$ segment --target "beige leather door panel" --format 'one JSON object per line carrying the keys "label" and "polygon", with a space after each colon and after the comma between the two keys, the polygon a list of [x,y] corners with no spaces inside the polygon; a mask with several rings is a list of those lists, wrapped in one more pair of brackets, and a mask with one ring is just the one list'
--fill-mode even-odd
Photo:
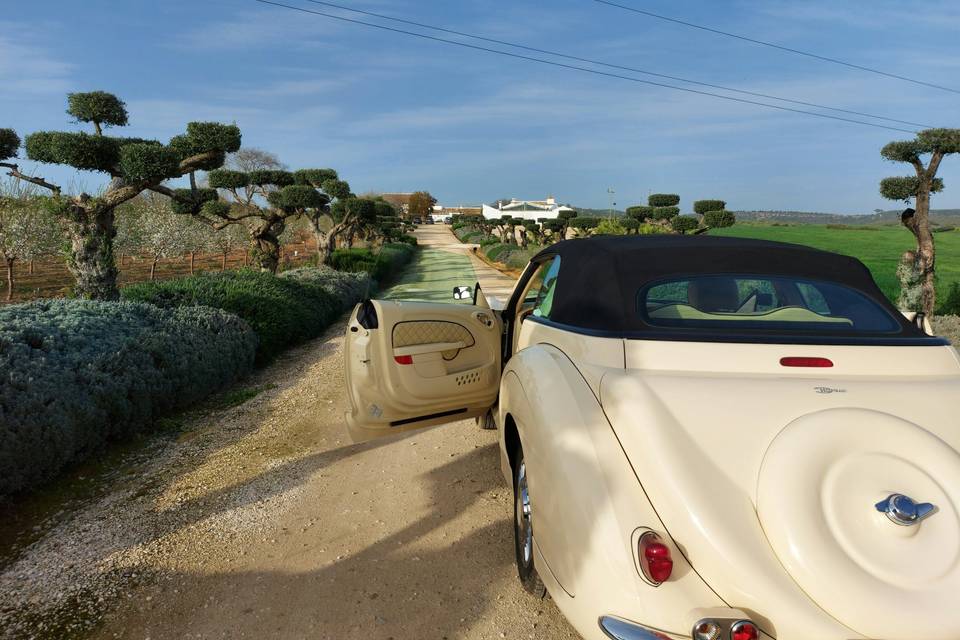
{"label": "beige leather door panel", "polygon": [[372,314],[369,306],[363,314],[359,305],[353,312],[347,329],[345,354],[348,392],[351,406],[347,422],[352,439],[358,442],[399,432],[481,415],[494,403],[499,389],[501,334],[500,321],[491,310],[471,305],[412,302],[372,301]]}

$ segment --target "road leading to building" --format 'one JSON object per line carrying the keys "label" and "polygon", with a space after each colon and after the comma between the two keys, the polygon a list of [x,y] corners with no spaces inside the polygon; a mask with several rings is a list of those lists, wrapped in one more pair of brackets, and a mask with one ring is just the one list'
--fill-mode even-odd
{"label": "road leading to building", "polygon": [[[178,438],[162,440],[150,450],[149,460],[125,467],[111,490],[64,517],[0,572],[0,638],[241,638],[361,640],[520,638],[571,640],[577,638],[550,600],[534,601],[520,587],[515,574],[512,537],[512,493],[499,474],[495,432],[480,431],[471,420],[363,445],[351,445],[345,433],[341,324],[321,338],[294,349],[246,382],[248,393],[199,411],[185,420]],[[426,250],[416,269],[400,286],[416,288],[415,283],[449,286],[473,267],[475,276],[486,277],[444,226],[419,232]],[[468,260],[431,255],[435,250]]]}

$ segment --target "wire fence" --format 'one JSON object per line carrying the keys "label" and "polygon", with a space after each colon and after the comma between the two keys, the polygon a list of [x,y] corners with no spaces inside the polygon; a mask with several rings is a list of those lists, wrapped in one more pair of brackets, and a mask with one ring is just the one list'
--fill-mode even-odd
{"label": "wire fence", "polygon": [[[245,248],[224,254],[196,252],[179,256],[158,259],[154,267],[154,256],[122,254],[116,256],[120,285],[152,280],[164,280],[188,276],[196,273],[238,269],[251,265],[249,249]],[[70,296],[74,281],[62,257],[50,256],[30,261],[16,261],[13,268],[14,284],[11,300],[7,300],[7,283],[6,268],[0,269],[0,304],[23,302],[31,299]],[[282,245],[280,263],[280,270],[316,264],[316,244],[311,240]]]}

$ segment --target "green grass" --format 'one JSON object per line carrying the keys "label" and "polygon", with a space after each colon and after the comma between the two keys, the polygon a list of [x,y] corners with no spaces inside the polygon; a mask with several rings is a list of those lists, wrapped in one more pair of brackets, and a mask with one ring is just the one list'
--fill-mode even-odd
{"label": "green grass", "polygon": [[[915,247],[913,236],[905,228],[890,226],[863,228],[828,228],[824,225],[772,226],[768,225],[739,223],[732,227],[711,230],[710,235],[742,237],[787,242],[806,245],[855,257],[861,260],[870,270],[881,289],[894,302],[899,292],[899,285],[895,274],[900,257],[905,250]],[[952,282],[960,282],[960,231],[950,231],[935,234],[937,253],[936,273],[938,299],[944,299]]]}
{"label": "green grass", "polygon": [[386,291],[382,298],[390,300],[408,300],[449,303],[454,301],[452,297],[453,287],[460,285],[467,285],[473,287],[477,279],[470,259],[467,255],[423,247],[416,255],[412,264],[408,266],[397,284]]}

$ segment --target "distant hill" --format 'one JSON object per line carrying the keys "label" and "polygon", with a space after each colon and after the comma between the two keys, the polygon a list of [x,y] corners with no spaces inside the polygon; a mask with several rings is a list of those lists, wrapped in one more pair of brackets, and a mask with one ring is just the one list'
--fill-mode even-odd
{"label": "distant hill", "polygon": [[[816,224],[878,225],[883,224],[899,224],[901,209],[869,214],[855,214],[851,215],[819,212],[785,211],[736,211],[737,220],[747,222],[768,222]],[[933,209],[931,213],[931,221],[941,224],[960,224],[960,209]]]}
{"label": "distant hill", "polygon": [[[592,217],[603,218],[610,217],[610,208],[599,209],[585,208],[569,204],[569,206],[575,209],[580,217]],[[624,210],[612,209],[613,216],[621,216],[625,215]]]}

